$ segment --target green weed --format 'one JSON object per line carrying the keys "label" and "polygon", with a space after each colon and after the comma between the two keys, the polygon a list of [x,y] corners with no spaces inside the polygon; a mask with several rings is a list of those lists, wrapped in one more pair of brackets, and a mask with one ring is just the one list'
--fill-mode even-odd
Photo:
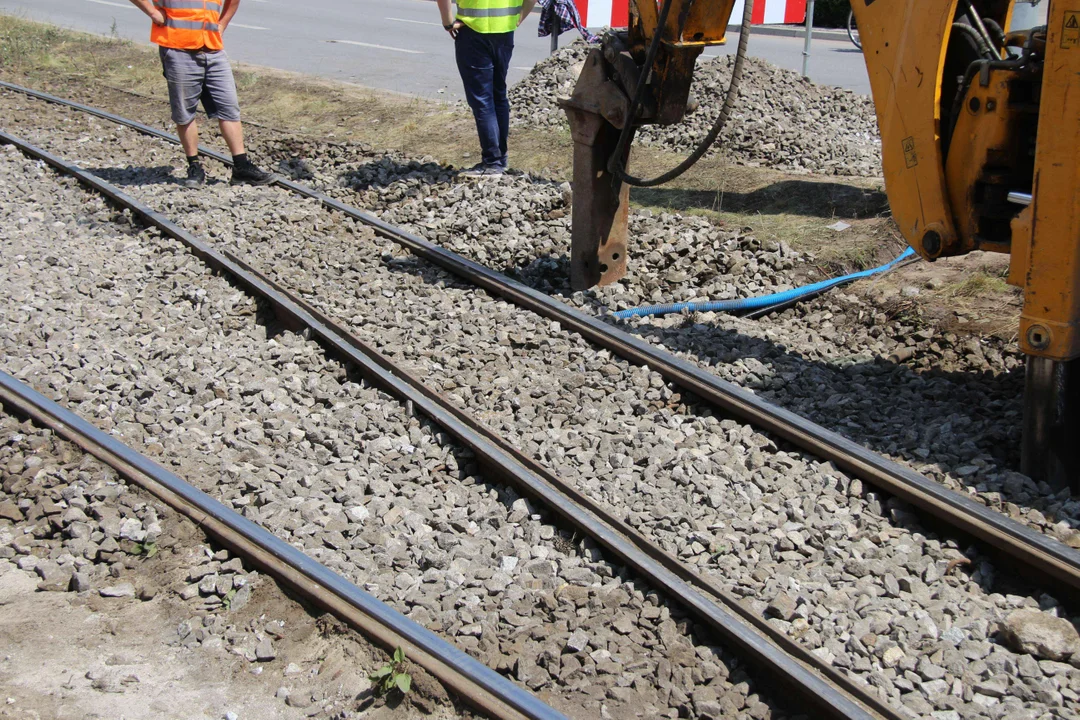
{"label": "green weed", "polygon": [[398,647],[393,654],[391,662],[384,665],[369,676],[370,680],[375,683],[375,694],[382,697],[393,691],[400,692],[403,696],[411,690],[411,676],[402,670],[405,660],[405,655],[403,649]]}

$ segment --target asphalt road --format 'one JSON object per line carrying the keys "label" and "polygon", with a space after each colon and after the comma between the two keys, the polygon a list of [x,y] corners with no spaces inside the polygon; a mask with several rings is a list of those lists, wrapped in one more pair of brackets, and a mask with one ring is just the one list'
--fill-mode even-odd
{"label": "asphalt road", "polygon": [[[233,61],[260,65],[429,98],[463,99],[450,38],[440,25],[436,4],[428,0],[244,0],[226,34],[226,48]],[[0,12],[42,21],[77,30],[149,43],[149,20],[127,0],[0,0]],[[811,79],[869,94],[869,84],[861,53],[848,42],[814,40],[810,62]],[[538,15],[534,13],[518,31],[510,82],[517,82],[540,60],[549,55],[550,39],[537,37]],[[750,53],[792,70],[801,70],[802,38],[755,35],[750,40]],[[736,35],[727,46],[706,51],[707,56],[734,52]]]}

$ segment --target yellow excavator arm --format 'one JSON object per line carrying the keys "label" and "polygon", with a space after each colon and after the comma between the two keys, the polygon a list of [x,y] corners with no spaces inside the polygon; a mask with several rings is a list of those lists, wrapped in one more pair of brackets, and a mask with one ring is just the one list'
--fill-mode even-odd
{"label": "yellow excavator arm", "polygon": [[[1074,413],[1080,410],[1080,310],[1080,208],[1077,195],[1080,153],[1080,7],[1073,10],[1062,0],[1050,0],[1047,26],[1008,34],[1013,0],[852,0],[880,129],[884,180],[892,214],[903,236],[927,260],[982,250],[1010,254],[1010,283],[1024,289],[1019,346],[1029,356],[1022,467],[1031,477],[1059,484],[1080,482]],[[562,100],[575,142],[571,283],[577,290],[614,281],[626,272],[628,188],[639,181],[626,173],[631,139],[637,126],[679,122],[687,107],[695,60],[706,45],[723,43],[733,0],[631,0],[631,26],[623,33],[609,33],[588,58],[572,97]],[[747,33],[742,32],[733,78],[735,88]],[[750,7],[746,7],[743,28],[748,30]]]}

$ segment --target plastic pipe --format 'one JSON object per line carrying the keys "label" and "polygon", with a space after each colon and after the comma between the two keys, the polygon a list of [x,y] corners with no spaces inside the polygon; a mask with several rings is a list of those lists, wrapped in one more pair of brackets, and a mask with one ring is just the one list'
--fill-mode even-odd
{"label": "plastic pipe", "polygon": [[615,312],[613,316],[620,319],[668,314],[687,310],[699,312],[733,312],[757,309],[785,303],[844,284],[890,270],[900,262],[914,255],[915,251],[909,246],[899,257],[882,266],[819,282],[779,293],[748,298],[718,301],[690,302],[639,307]]}

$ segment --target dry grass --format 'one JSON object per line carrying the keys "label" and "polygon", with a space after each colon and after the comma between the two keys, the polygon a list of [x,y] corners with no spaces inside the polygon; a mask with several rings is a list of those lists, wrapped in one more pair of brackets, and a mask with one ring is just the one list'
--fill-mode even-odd
{"label": "dry grass", "polygon": [[948,294],[954,297],[970,298],[991,296],[1004,293],[1012,293],[1017,292],[1006,283],[1007,270],[980,268],[960,282],[950,285],[946,290]]}

